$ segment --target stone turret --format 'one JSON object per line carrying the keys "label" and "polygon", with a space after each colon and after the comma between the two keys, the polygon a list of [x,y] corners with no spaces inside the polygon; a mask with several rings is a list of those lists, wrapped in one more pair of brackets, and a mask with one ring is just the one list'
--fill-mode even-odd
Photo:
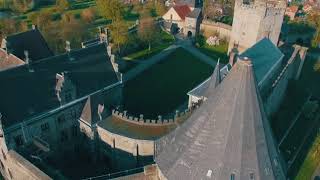
{"label": "stone turret", "polygon": [[279,37],[283,20],[286,7],[286,1],[282,0],[278,1],[268,0],[259,0],[255,1],[245,0],[236,0],[234,11],[234,15],[231,36],[229,44],[228,53],[235,47],[233,46],[238,46],[239,53],[241,53],[253,45],[257,42],[265,37],[269,38],[276,46],[278,43]]}

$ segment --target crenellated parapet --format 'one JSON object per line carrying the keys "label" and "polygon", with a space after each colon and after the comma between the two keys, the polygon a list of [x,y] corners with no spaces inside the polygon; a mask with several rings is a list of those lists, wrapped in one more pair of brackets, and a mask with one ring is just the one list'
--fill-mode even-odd
{"label": "crenellated parapet", "polygon": [[127,111],[125,111],[121,112],[116,110],[112,110],[112,116],[113,116],[122,120],[139,125],[158,126],[162,126],[173,125],[177,123],[178,119],[186,116],[190,114],[192,110],[188,109],[180,113],[177,109],[173,118],[165,119],[160,115],[159,115],[157,119],[146,119],[143,114],[140,114],[139,117],[136,117],[128,115]]}

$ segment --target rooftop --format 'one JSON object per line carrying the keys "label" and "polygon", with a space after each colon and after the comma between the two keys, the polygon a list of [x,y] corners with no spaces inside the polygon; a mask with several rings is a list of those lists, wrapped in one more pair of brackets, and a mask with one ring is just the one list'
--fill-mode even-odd
{"label": "rooftop", "polygon": [[[33,117],[50,110],[60,107],[60,104],[55,94],[56,76],[57,73],[65,72],[70,78],[72,83],[76,85],[77,93],[77,98],[79,98],[114,83],[119,82],[107,54],[106,48],[104,44],[100,44],[92,47],[76,50],[72,50],[70,53],[54,56],[34,62],[29,65],[22,65],[15,68],[8,69],[0,72],[0,82],[1,86],[0,93],[0,111],[3,116],[3,121],[4,126],[9,126],[17,122]],[[28,68],[33,68],[31,73]]]}
{"label": "rooftop", "polygon": [[36,28],[28,31],[16,34],[9,36],[6,38],[8,51],[13,54],[19,58],[23,60],[25,59],[24,51],[28,51],[29,53],[29,57],[32,61],[36,61],[45,58],[49,57],[54,55],[52,51],[49,48],[47,44],[40,31]]}
{"label": "rooftop", "polygon": [[264,38],[248,49],[239,56],[242,58],[246,57],[250,59],[251,59],[254,66],[254,71],[258,84],[259,87],[272,71],[275,66],[282,61],[284,55],[269,39],[265,38]]}
{"label": "rooftop", "polygon": [[173,7],[174,9],[182,20],[184,20],[187,15],[191,12],[191,8],[187,5],[178,5]]}
{"label": "rooftop", "polygon": [[195,8],[191,11],[192,12],[188,14],[187,17],[194,18],[198,18],[200,16],[201,10],[200,8]]}
{"label": "rooftop", "polygon": [[263,108],[257,87],[256,80],[251,61],[243,60],[239,60],[234,66],[229,74],[222,83],[215,88],[208,88],[208,100],[203,103],[198,110],[196,110],[186,122],[167,135],[156,141],[156,155],[155,160],[159,168],[164,176],[169,179],[202,179],[214,177],[217,179],[228,179],[232,176],[236,179],[247,179],[252,175],[257,179],[285,179],[279,163],[278,155],[272,137],[272,133],[265,114]]}

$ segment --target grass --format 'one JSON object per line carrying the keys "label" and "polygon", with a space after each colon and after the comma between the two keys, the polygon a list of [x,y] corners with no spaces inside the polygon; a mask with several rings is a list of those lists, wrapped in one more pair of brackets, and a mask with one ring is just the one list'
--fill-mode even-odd
{"label": "grass", "polygon": [[209,46],[206,42],[204,45],[198,48],[201,52],[205,54],[215,60],[218,60],[220,57],[220,62],[225,64],[228,63],[228,55],[227,57],[228,44],[226,43],[221,44],[217,46]]}
{"label": "grass", "polygon": [[200,60],[185,50],[181,49],[178,49],[168,56],[165,61],[163,61],[153,66],[125,84],[124,93],[124,109],[128,110],[129,113],[137,116],[143,113],[145,118],[155,118],[159,115],[165,115],[176,110],[176,108],[187,101],[187,92],[209,77],[213,70],[213,68]]}
{"label": "grass", "polygon": [[151,50],[149,51],[148,47],[145,48],[141,50],[128,55],[125,57],[123,58],[126,60],[135,60],[148,59],[148,58],[153,56],[156,54],[160,53],[160,52],[168,47],[173,44],[174,40],[174,37],[170,34],[166,32],[162,31],[161,32],[161,42],[151,47]]}
{"label": "grass", "polygon": [[318,135],[311,148],[299,171],[297,176],[296,176],[295,180],[311,180],[312,178],[312,176],[318,166],[319,166],[320,162],[320,135]]}

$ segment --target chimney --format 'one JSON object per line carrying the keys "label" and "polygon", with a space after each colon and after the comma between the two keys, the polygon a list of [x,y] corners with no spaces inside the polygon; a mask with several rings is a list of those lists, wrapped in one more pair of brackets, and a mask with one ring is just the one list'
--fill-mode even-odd
{"label": "chimney", "polygon": [[29,54],[27,50],[25,50],[24,53],[25,58],[25,62],[27,65],[29,72],[34,72],[34,71],[31,66],[31,62],[32,62],[30,58],[29,59]]}
{"label": "chimney", "polygon": [[1,45],[1,47],[4,51],[5,49],[6,57],[7,59],[9,56],[9,54],[7,48],[7,43],[6,38],[5,36],[2,40]]}
{"label": "chimney", "polygon": [[237,48],[233,48],[229,54],[230,55],[229,58],[229,63],[232,67],[234,65],[237,59],[238,55],[238,53],[239,53]]}
{"label": "chimney", "polygon": [[70,41],[66,41],[66,47],[65,48],[66,52],[70,52],[71,50],[71,48]]}
{"label": "chimney", "polygon": [[24,51],[25,60],[26,64],[30,64],[29,63],[30,58],[29,60],[29,54],[27,50]]}
{"label": "chimney", "polygon": [[300,62],[296,75],[295,80],[298,80],[300,77],[302,70],[306,57],[308,49],[307,47],[301,47],[301,49],[299,51]]}
{"label": "chimney", "polygon": [[102,114],[104,110],[104,104],[100,105],[102,104],[98,104],[98,112],[99,120],[102,120]]}

